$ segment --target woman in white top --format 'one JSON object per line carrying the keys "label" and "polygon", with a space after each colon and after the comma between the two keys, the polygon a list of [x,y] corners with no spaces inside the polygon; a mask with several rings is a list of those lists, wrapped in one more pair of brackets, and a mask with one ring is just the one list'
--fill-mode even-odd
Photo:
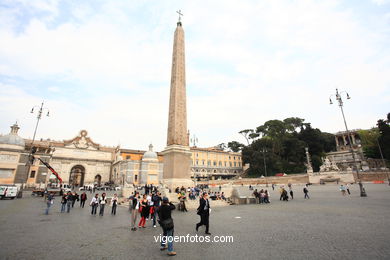
{"label": "woman in white top", "polygon": [[94,215],[96,215],[97,208],[99,204],[98,194],[96,194],[92,199],[90,203],[90,205],[92,208],[91,214]]}
{"label": "woman in white top", "polygon": [[114,194],[114,196],[111,201],[112,209],[111,213],[112,215],[116,215],[116,211],[118,200],[117,194]]}

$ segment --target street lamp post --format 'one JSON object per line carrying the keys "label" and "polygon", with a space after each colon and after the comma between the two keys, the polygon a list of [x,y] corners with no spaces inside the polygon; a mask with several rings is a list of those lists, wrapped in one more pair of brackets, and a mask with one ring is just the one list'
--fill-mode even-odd
{"label": "street lamp post", "polygon": [[[356,172],[359,184],[360,192],[360,196],[362,197],[366,197],[367,195],[365,189],[362,184],[359,172],[359,168],[356,161],[355,155],[352,144],[350,133],[348,128],[347,125],[343,109],[343,102],[341,94],[345,93],[348,100],[350,97],[348,93],[344,91],[341,92],[340,93],[336,87],[336,92],[335,97],[338,102],[343,118],[344,123],[346,130],[348,138],[349,145],[353,160],[354,163],[356,168]],[[333,104],[331,97],[334,95],[331,95],[330,99],[329,97],[330,103],[331,104]]]}
{"label": "street lamp post", "polygon": [[40,121],[42,117],[42,113],[46,110],[47,110],[47,112],[46,116],[49,116],[49,111],[48,109],[43,107],[44,105],[44,101],[42,101],[41,106],[35,106],[31,109],[30,113],[34,113],[36,108],[38,109],[37,112],[37,120],[34,131],[33,138],[31,144],[31,149],[28,158],[27,177],[28,180],[28,175],[30,171],[31,165],[34,161],[34,157],[33,155],[36,151],[33,146],[35,139],[38,126]]}
{"label": "street lamp post", "polygon": [[266,148],[263,148],[262,152],[263,152],[264,168],[265,175],[266,181],[266,187],[268,187],[268,181],[267,176],[268,178],[267,173],[266,162],[265,153],[267,152]]}

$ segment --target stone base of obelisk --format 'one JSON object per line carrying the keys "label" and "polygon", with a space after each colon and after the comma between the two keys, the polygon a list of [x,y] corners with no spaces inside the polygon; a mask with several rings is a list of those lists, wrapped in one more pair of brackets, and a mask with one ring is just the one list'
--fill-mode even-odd
{"label": "stone base of obelisk", "polygon": [[162,153],[164,157],[163,178],[163,184],[173,192],[178,187],[190,187],[194,186],[194,182],[191,179],[191,174],[190,170],[191,162],[191,154],[189,146],[173,145],[169,145]]}

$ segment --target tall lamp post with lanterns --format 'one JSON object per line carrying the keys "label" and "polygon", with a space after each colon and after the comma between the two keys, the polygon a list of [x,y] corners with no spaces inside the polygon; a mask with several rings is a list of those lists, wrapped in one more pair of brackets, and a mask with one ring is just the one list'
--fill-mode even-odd
{"label": "tall lamp post with lanterns", "polygon": [[37,120],[34,131],[33,138],[31,144],[31,149],[28,158],[27,177],[28,180],[28,173],[29,175],[31,165],[34,163],[34,158],[33,154],[37,151],[36,150],[34,147],[34,143],[38,126],[40,121],[42,117],[43,112],[47,111],[46,116],[48,117],[49,115],[49,109],[44,107],[44,102],[43,100],[40,106],[35,106],[32,108],[30,113],[38,112],[37,113]]}
{"label": "tall lamp post with lanterns", "polygon": [[351,99],[348,93],[344,91],[341,92],[340,93],[336,87],[336,95],[331,95],[329,99],[331,105],[332,104],[333,104],[331,97],[334,96],[336,99],[340,108],[342,115],[347,134],[348,138],[348,140],[354,164],[356,168],[356,172],[359,184],[360,192],[360,196],[362,197],[366,197],[367,195],[365,189],[362,184],[359,172],[359,167],[356,162],[356,159],[352,144],[350,133],[348,129],[343,109],[343,103],[342,94],[346,94],[347,99]]}

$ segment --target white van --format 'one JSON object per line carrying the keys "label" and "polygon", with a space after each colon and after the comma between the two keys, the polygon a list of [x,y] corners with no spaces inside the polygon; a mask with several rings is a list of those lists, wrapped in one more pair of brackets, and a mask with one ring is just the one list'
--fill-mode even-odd
{"label": "white van", "polygon": [[71,192],[72,190],[70,185],[68,184],[61,184],[60,188],[62,189],[64,193]]}
{"label": "white van", "polygon": [[14,185],[0,185],[0,199],[9,198],[14,199],[17,195],[18,191],[18,187]]}

